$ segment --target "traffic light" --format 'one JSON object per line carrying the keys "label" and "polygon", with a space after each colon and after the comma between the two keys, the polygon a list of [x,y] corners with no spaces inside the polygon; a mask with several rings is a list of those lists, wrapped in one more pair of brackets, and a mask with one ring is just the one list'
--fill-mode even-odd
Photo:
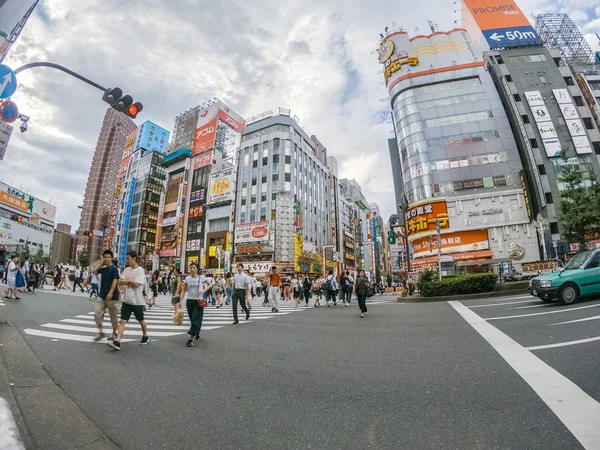
{"label": "traffic light", "polygon": [[90,237],[90,238],[94,236],[93,232],[91,231],[85,231],[84,234],[85,236]]}
{"label": "traffic light", "polygon": [[103,96],[103,100],[116,110],[119,111],[132,118],[136,118],[137,114],[142,111],[143,105],[139,102],[134,103],[133,98],[129,95],[123,95],[123,91],[119,88],[115,87],[106,90]]}
{"label": "traffic light", "polygon": [[11,215],[11,220],[16,221],[19,223],[22,223],[22,217],[15,214]]}
{"label": "traffic light", "polygon": [[395,244],[396,242],[396,234],[395,232],[390,230],[389,232],[388,230],[388,242],[391,244]]}

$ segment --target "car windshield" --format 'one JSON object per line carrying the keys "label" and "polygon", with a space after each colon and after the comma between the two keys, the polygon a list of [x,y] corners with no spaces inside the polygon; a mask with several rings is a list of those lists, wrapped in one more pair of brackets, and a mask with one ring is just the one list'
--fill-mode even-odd
{"label": "car windshield", "polygon": [[583,252],[578,254],[565,266],[565,270],[572,270],[580,268],[583,265],[590,255],[591,252]]}

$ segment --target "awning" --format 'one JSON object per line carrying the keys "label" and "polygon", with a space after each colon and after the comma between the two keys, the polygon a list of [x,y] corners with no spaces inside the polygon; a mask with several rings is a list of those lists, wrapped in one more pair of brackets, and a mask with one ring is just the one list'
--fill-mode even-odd
{"label": "awning", "polygon": [[[447,254],[442,254],[442,257],[449,256],[453,257],[455,262],[459,262],[470,261],[467,264],[463,263],[457,264],[458,266],[478,264],[489,264],[494,253],[490,250],[483,250],[481,251],[465,252],[461,253]],[[415,260],[411,260],[411,268],[418,268],[436,265],[438,260],[438,256],[430,256],[432,257],[420,258]]]}

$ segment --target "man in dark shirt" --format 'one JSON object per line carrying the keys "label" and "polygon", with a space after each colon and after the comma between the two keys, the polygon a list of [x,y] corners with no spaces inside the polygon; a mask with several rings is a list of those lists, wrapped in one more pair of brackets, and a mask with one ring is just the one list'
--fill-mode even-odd
{"label": "man in dark shirt", "polygon": [[118,268],[113,263],[113,254],[111,250],[105,250],[103,253],[103,261],[101,265],[94,268],[92,271],[100,276],[100,291],[98,296],[95,301],[95,320],[98,327],[99,333],[94,340],[99,341],[103,339],[105,335],[102,330],[103,321],[106,310],[108,310],[111,321],[112,329],[112,336],[107,340],[114,340],[117,334],[118,323],[117,308],[119,293],[117,286],[120,277]]}

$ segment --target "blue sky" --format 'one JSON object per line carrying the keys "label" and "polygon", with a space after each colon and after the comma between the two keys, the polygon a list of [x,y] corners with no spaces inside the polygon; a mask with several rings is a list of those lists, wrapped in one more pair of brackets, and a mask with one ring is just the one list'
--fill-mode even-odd
{"label": "blue sky", "polygon": [[[428,18],[438,24],[440,30],[453,28],[460,15],[452,1],[432,0],[422,9],[417,2],[379,1],[374,3],[362,1],[270,0],[241,1],[153,0],[105,0],[101,2],[86,0],[43,0],[5,62],[13,68],[28,62],[44,60],[62,64],[106,86],[119,86],[145,105],[137,121],[151,120],[170,130],[177,114],[216,96],[246,118],[277,107],[290,108],[309,134],[315,134],[339,161],[340,177],[356,178],[370,202],[377,202],[386,217],[394,211],[393,185],[386,140],[392,136],[392,126],[386,116],[389,106],[379,100],[387,96],[375,55],[379,34],[394,21],[408,30],[427,29]],[[32,116],[28,133],[14,132],[0,175],[3,180],[58,205],[58,220],[78,226],[79,209],[105,108],[99,91],[48,68],[21,74],[15,100],[23,113]],[[525,13],[569,11],[590,40],[600,29],[600,7],[587,0],[523,0],[518,3]]]}

